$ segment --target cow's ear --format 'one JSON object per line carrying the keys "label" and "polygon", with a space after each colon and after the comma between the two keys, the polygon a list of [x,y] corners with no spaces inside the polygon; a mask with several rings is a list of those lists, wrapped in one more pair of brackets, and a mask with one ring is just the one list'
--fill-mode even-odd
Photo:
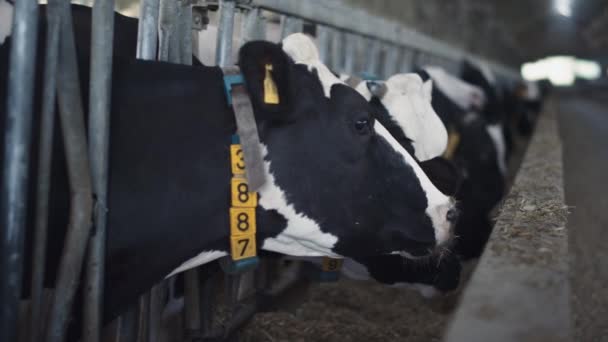
{"label": "cow's ear", "polygon": [[456,166],[455,164],[448,160],[441,157],[437,157],[420,163],[419,164],[422,169],[434,185],[444,194],[450,196],[454,196],[458,191],[463,180],[463,176],[460,170]]}
{"label": "cow's ear", "polygon": [[289,112],[290,100],[290,74],[289,72],[291,61],[282,49],[280,45],[268,42],[261,41],[247,42],[240,50],[239,55],[239,65],[244,76],[247,89],[256,113],[268,116],[272,118],[279,118]]}

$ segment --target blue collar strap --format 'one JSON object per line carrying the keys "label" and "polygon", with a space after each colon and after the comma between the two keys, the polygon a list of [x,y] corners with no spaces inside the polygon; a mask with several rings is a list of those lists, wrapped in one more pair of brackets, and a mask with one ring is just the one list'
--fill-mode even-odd
{"label": "blue collar strap", "polygon": [[232,98],[232,89],[233,85],[244,85],[244,79],[243,75],[239,73],[233,74],[229,73],[225,68],[224,73],[224,78],[223,76],[225,95],[226,93],[227,102],[230,107],[233,103]]}

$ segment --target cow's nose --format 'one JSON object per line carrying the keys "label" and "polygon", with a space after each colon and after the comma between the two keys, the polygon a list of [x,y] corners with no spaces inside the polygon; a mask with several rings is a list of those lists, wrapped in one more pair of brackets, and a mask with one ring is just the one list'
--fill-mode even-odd
{"label": "cow's nose", "polygon": [[447,211],[446,218],[450,223],[456,223],[457,219],[458,221],[459,214],[460,214],[458,209],[456,208],[452,208]]}

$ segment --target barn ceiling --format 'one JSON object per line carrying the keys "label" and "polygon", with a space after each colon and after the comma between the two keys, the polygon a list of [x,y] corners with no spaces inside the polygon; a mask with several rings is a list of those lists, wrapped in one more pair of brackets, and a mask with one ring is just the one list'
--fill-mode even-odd
{"label": "barn ceiling", "polygon": [[[550,55],[563,54],[574,55],[585,58],[601,59],[607,62],[608,56],[608,1],[604,0],[422,0],[345,0],[343,1],[400,22],[415,29],[473,52],[504,63],[513,65]],[[571,10],[571,17],[566,17],[556,10],[558,2]]]}

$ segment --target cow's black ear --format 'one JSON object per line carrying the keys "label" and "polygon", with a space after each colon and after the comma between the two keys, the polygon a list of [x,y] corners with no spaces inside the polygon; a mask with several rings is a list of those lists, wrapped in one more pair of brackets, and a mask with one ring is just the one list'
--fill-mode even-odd
{"label": "cow's black ear", "polygon": [[263,41],[255,41],[246,43],[240,50],[239,55],[239,65],[243,74],[252,103],[257,114],[265,115],[271,118],[279,119],[283,116],[289,113],[290,101],[290,75],[289,71],[291,62],[290,58],[287,56],[280,45]]}
{"label": "cow's black ear", "polygon": [[463,180],[463,176],[461,172],[454,163],[442,157],[438,157],[418,163],[434,185],[444,194],[450,196],[454,196],[458,191]]}

